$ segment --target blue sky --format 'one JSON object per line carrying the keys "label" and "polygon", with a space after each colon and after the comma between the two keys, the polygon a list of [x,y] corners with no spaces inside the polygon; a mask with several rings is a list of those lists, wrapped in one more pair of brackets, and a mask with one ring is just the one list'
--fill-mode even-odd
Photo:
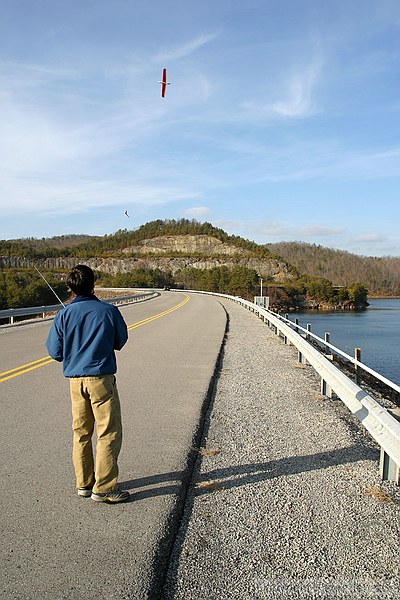
{"label": "blue sky", "polygon": [[[185,217],[205,221],[258,243],[299,240],[370,256],[400,255],[400,138],[400,0],[68,0],[0,0],[0,238],[47,237],[71,233],[110,234],[120,229],[133,229],[151,220]],[[171,84],[162,100],[158,81],[164,66]]]}

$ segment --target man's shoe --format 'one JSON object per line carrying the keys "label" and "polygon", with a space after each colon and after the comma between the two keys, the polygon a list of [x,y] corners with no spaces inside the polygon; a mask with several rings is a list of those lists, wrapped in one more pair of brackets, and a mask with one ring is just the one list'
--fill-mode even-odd
{"label": "man's shoe", "polygon": [[124,502],[128,500],[130,496],[129,492],[118,489],[103,493],[92,493],[91,496],[92,500],[98,502],[117,503]]}
{"label": "man's shoe", "polygon": [[78,488],[78,496],[85,497],[85,498],[90,497],[91,497],[92,493],[92,487],[88,488]]}

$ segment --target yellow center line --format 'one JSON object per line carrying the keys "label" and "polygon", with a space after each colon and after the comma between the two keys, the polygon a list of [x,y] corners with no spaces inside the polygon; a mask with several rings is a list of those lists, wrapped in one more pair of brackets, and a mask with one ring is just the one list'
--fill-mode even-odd
{"label": "yellow center line", "polygon": [[[9,370],[0,373],[0,383],[23,374],[30,371],[46,365],[55,362],[49,355],[44,357]],[[189,295],[185,294],[185,299],[175,306],[169,309],[128,326],[128,331],[151,322],[168,314],[184,306],[190,299]]]}
{"label": "yellow center line", "polygon": [[[43,365],[38,363],[42,363],[44,361],[48,361],[50,357],[48,356],[42,358],[23,365],[9,370],[4,372],[0,373],[0,377],[2,377],[8,374],[12,373],[16,371],[20,371],[20,369],[31,367],[33,369]],[[34,365],[36,366],[31,366]]]}
{"label": "yellow center line", "polygon": [[[0,373],[0,383],[28,372],[51,363],[51,362],[55,362],[51,357],[47,356],[37,361],[35,365],[28,367],[26,366],[33,363],[28,363],[25,365],[21,365],[21,366],[6,372]],[[8,373],[12,373],[13,371],[14,373],[7,376],[3,376]]]}
{"label": "yellow center line", "polygon": [[151,322],[152,321],[162,317],[180,308],[186,304],[189,301],[190,297],[189,295],[185,294],[185,298],[182,302],[171,308],[161,313],[154,315],[143,320],[128,326],[128,330],[131,330]]}

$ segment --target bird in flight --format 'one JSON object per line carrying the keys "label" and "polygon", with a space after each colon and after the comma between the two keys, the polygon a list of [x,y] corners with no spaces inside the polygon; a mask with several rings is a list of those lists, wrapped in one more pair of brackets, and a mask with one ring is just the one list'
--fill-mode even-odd
{"label": "bird in flight", "polygon": [[164,98],[165,96],[166,86],[171,84],[169,83],[171,82],[167,82],[166,68],[163,68],[162,71],[162,78],[159,82],[161,85],[161,97]]}
{"label": "bird in flight", "polygon": [[124,213],[129,219],[129,215],[127,210],[126,209]]}

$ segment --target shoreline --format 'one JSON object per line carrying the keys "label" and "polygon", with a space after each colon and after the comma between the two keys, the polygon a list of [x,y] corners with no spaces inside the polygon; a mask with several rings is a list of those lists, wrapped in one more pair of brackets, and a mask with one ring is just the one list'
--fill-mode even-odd
{"label": "shoreline", "polygon": [[400,296],[395,296],[377,295],[370,295],[369,294],[368,299],[400,299]]}

